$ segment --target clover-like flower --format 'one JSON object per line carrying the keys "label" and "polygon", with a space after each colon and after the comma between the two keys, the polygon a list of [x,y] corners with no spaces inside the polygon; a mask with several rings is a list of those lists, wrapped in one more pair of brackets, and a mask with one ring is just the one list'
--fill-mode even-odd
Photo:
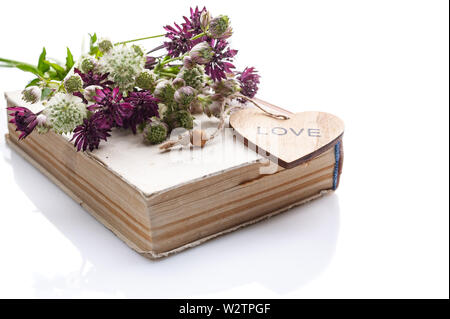
{"label": "clover-like flower", "polygon": [[144,69],[146,61],[145,57],[135,50],[124,45],[114,47],[105,54],[99,61],[99,69],[101,73],[108,74],[108,79],[116,84],[123,91],[131,91],[135,84],[136,78]]}
{"label": "clover-like flower", "polygon": [[70,133],[74,130],[76,126],[80,125],[87,116],[87,109],[81,98],[68,94],[58,93],[50,99],[47,105],[46,109],[44,109],[43,114],[47,116],[47,121],[52,127],[53,131],[59,134]]}

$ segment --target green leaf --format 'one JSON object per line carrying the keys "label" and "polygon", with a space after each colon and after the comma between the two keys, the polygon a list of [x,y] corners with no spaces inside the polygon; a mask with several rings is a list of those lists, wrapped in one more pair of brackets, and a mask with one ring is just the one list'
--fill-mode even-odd
{"label": "green leaf", "polygon": [[65,68],[55,63],[53,63],[47,60],[44,60],[44,63],[51,67],[56,71],[62,73],[64,73],[65,72]]}
{"label": "green leaf", "polygon": [[99,50],[97,46],[95,46],[95,44],[97,41],[97,36],[95,32],[93,35],[89,34],[90,38],[90,47],[89,54],[97,56]]}
{"label": "green leaf", "polygon": [[41,75],[40,71],[37,68],[37,67],[24,63],[18,63],[14,65],[16,66],[15,67],[23,71],[32,73],[36,75]]}
{"label": "green leaf", "polygon": [[95,32],[93,35],[89,34],[90,38],[90,42],[91,46],[94,45],[97,40],[97,36]]}
{"label": "green leaf", "polygon": [[53,73],[51,69],[48,73],[51,80],[55,80],[60,81],[64,79],[67,73],[64,67],[61,66],[55,63],[53,63],[47,60],[44,60],[44,63],[51,67],[54,71]]}
{"label": "green leaf", "polygon": [[41,73],[36,66],[23,62],[12,60],[1,58],[0,57],[0,62],[2,62],[6,63],[6,66],[4,67],[15,67],[23,71],[32,73],[36,75],[42,75]]}
{"label": "green leaf", "polygon": [[36,78],[34,79],[27,84],[26,87],[35,86],[39,84],[40,80],[39,78]]}
{"label": "green leaf", "polygon": [[43,88],[42,91],[41,96],[41,100],[45,100],[52,92],[52,89],[48,88]]}
{"label": "green leaf", "polygon": [[66,66],[66,72],[67,72],[72,68],[75,63],[73,57],[73,56],[69,48],[67,46]]}
{"label": "green leaf", "polygon": [[48,71],[50,67],[46,64],[43,62],[46,58],[46,51],[45,47],[44,47],[41,54],[40,54],[38,62],[37,68],[42,74]]}

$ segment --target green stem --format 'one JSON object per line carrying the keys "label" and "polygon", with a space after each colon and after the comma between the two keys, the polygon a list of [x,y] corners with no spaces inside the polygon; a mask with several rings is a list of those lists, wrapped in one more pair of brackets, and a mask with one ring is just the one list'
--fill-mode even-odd
{"label": "green stem", "polygon": [[184,58],[184,54],[183,56],[170,59],[166,60],[161,62],[160,65],[163,66],[169,63],[174,61],[181,60]]}
{"label": "green stem", "polygon": [[206,35],[206,33],[204,32],[201,33],[195,36],[190,39],[192,41],[200,38]]}
{"label": "green stem", "polygon": [[176,78],[177,75],[175,74],[170,73],[166,72],[158,72],[158,74],[169,77]]}
{"label": "green stem", "polygon": [[165,34],[162,34],[160,35],[151,36],[147,37],[134,39],[132,40],[124,41],[116,43],[115,44],[115,45],[119,45],[133,42],[149,39],[161,37],[165,36]]}

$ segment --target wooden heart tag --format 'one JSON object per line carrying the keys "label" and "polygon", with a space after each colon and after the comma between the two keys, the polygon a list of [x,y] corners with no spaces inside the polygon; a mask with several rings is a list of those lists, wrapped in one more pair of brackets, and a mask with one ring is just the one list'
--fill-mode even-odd
{"label": "wooden heart tag", "polygon": [[269,116],[261,110],[254,108],[248,108],[232,114],[230,118],[230,126],[243,138],[246,145],[253,147],[258,153],[270,159],[284,168],[291,168],[296,166],[325,151],[334,146],[344,133],[344,123],[337,117],[328,113],[311,111],[292,114],[289,115],[289,119],[279,119]]}

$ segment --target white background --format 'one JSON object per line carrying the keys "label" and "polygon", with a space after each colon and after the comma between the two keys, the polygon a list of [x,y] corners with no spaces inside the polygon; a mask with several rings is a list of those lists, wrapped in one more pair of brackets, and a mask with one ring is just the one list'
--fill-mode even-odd
{"label": "white background", "polygon": [[[234,28],[233,47],[240,50],[236,62],[239,69],[252,64],[260,70],[262,81],[259,97],[293,111],[318,110],[334,113],[345,121],[345,163],[340,187],[336,193],[264,222],[225,236],[161,261],[151,262],[131,250],[34,168],[6,146],[3,137],[0,143],[1,208],[0,213],[0,297],[275,297],[292,298],[341,297],[346,298],[449,297],[449,182],[448,178],[449,96],[449,3],[445,1],[240,1],[207,1],[212,14],[229,14]],[[14,1],[3,2],[0,23],[0,56],[35,63],[44,44],[51,56],[64,60],[65,46],[70,46],[75,55],[81,53],[82,37],[90,31],[117,41],[162,33],[162,25],[177,21],[188,12],[188,1],[70,1]],[[13,69],[0,69],[0,91],[21,89],[32,76]],[[1,135],[6,132],[6,116],[1,111]],[[141,43],[150,49],[159,44],[157,39]]]}

